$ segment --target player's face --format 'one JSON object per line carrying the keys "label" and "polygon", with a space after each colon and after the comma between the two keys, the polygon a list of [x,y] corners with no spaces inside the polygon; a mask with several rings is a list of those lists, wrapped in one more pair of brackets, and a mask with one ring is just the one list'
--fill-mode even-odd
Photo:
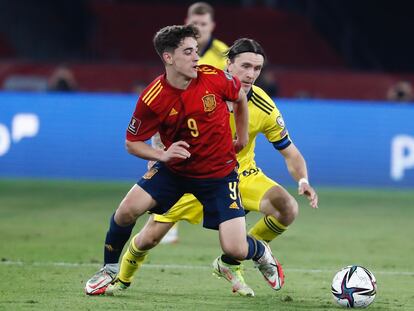
{"label": "player's face", "polygon": [[198,53],[198,45],[196,40],[191,37],[186,37],[182,42],[180,46],[176,49],[172,55],[172,64],[175,71],[180,74],[190,79],[197,78],[197,66],[199,58]]}
{"label": "player's face", "polygon": [[211,36],[215,26],[215,24],[210,14],[206,13],[207,14],[198,15],[200,14],[195,14],[188,16],[186,20],[186,24],[191,24],[195,26],[199,31],[200,36],[198,40],[200,44],[202,44],[207,43]]}
{"label": "player's face", "polygon": [[241,82],[241,86],[246,93],[250,90],[252,86],[260,74],[263,67],[264,62],[264,58],[262,55],[250,52],[245,52],[237,55],[233,61],[228,63],[228,71],[233,75],[238,77]]}

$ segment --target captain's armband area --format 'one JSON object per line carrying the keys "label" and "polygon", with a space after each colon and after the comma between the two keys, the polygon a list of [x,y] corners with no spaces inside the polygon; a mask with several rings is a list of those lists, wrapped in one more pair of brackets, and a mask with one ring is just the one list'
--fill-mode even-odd
{"label": "captain's armband area", "polygon": [[272,144],[276,150],[282,150],[288,147],[292,142],[287,134],[285,137],[284,137],[280,140],[272,143]]}

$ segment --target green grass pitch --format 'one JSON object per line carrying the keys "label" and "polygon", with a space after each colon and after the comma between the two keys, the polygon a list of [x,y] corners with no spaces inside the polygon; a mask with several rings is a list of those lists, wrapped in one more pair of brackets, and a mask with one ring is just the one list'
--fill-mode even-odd
{"label": "green grass pitch", "polygon": [[[232,293],[228,282],[212,277],[210,265],[213,259],[221,253],[217,233],[184,223],[180,223],[180,242],[175,245],[161,245],[154,249],[129,290],[122,297],[86,297],[83,292],[84,282],[100,267],[104,238],[110,216],[131,185],[127,183],[106,183],[0,180],[0,310],[218,310],[340,310],[332,300],[330,290],[331,281],[336,271],[346,265],[357,264],[367,267],[375,274],[378,284],[378,295],[368,310],[414,310],[414,224],[414,192],[393,190],[319,189],[320,205],[319,210],[312,210],[303,198],[298,198],[300,205],[300,216],[286,233],[271,243],[274,254],[283,264],[286,275],[285,287],[279,292],[271,291],[251,262],[245,262],[245,278],[257,295],[253,298],[239,297]],[[252,225],[258,216],[250,213],[247,217],[248,224]],[[139,221],[133,232],[138,232],[144,221]]]}

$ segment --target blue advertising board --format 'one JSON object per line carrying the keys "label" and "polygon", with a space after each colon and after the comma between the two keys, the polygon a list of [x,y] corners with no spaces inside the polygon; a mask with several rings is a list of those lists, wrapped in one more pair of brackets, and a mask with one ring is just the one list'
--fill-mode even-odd
{"label": "blue advertising board", "polygon": [[[134,95],[96,94],[58,94],[8,93],[0,93],[0,177],[84,179],[93,180],[137,180],[146,170],[146,162],[128,154],[124,148],[125,131],[138,98]],[[292,139],[306,159],[312,183],[316,185],[341,186],[370,186],[414,187],[414,106],[391,103],[323,100],[297,100],[279,99],[277,104],[283,115]],[[269,144],[263,135],[257,139],[256,156],[258,165],[272,178],[283,184],[294,184],[281,155]]]}

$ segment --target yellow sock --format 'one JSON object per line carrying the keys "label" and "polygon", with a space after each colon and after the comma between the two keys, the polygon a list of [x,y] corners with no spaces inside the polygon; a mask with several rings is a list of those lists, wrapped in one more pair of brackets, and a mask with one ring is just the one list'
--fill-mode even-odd
{"label": "yellow sock", "polygon": [[129,245],[128,249],[123,256],[121,262],[120,273],[119,271],[118,277],[122,282],[127,283],[131,283],[135,274],[142,265],[147,256],[148,250],[143,251],[138,249],[135,245],[134,241],[136,236],[134,236]]}
{"label": "yellow sock", "polygon": [[261,219],[250,229],[248,234],[256,239],[261,240],[268,242],[272,241],[274,239],[278,236],[282,234],[288,227],[280,223],[275,217],[271,216],[266,216]]}

